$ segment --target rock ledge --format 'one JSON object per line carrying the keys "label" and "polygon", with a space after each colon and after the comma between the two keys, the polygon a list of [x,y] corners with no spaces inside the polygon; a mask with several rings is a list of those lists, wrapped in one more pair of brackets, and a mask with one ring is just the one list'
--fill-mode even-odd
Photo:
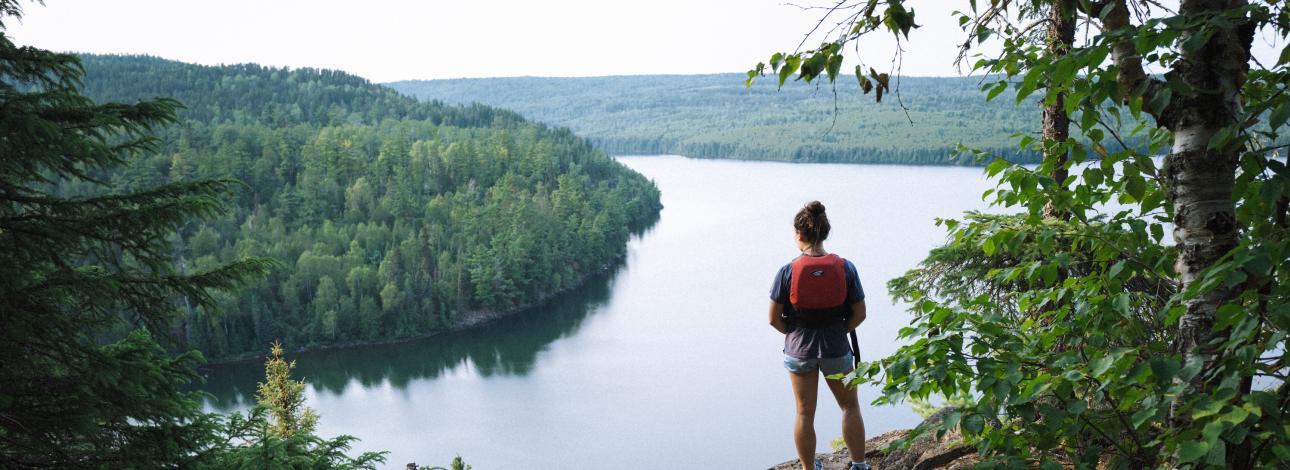
{"label": "rock ledge", "polygon": [[[952,470],[970,467],[978,462],[974,447],[963,445],[961,435],[957,430],[947,433],[938,441],[933,433],[919,437],[907,448],[889,453],[885,452],[889,444],[908,435],[909,429],[888,432],[866,441],[866,461],[876,470],[932,470],[937,469]],[[837,452],[816,454],[823,463],[826,470],[846,470],[849,462],[849,454],[845,448]],[[769,468],[772,470],[794,470],[802,468],[796,458]],[[935,413],[924,421],[924,425],[938,422],[953,408],[946,408]]]}

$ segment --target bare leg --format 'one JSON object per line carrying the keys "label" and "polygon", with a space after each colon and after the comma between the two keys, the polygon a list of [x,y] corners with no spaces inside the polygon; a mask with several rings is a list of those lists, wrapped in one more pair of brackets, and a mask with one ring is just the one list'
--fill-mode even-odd
{"label": "bare leg", "polygon": [[842,411],[842,433],[852,461],[859,462],[864,459],[865,451],[865,433],[863,420],[858,403],[857,390],[848,386],[840,380],[825,380]]}
{"label": "bare leg", "polygon": [[817,403],[818,383],[818,370],[803,374],[789,373],[796,401],[796,407],[797,413],[794,434],[794,443],[804,469],[813,469],[815,456],[816,438],[813,423]]}

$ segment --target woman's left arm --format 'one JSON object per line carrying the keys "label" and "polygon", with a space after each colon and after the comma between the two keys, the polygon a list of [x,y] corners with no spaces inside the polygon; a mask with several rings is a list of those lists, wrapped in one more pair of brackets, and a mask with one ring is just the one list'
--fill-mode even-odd
{"label": "woman's left arm", "polygon": [[769,317],[769,324],[781,333],[786,334],[788,330],[788,326],[783,317],[784,305],[774,300],[770,300]]}
{"label": "woman's left arm", "polygon": [[851,305],[851,313],[847,320],[847,324],[846,325],[847,331],[854,330],[866,319],[867,311],[864,298],[862,298],[856,303]]}

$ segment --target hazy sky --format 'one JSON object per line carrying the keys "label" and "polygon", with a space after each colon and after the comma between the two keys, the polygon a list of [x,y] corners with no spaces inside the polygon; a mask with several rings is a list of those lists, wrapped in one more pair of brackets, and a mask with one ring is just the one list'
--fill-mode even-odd
{"label": "hazy sky", "polygon": [[[455,1],[217,0],[47,0],[47,6],[27,2],[23,22],[11,22],[9,33],[17,43],[64,51],[150,54],[166,58],[206,64],[250,62],[277,66],[339,68],[379,82],[406,79],[506,76],[576,76],[669,73],[743,72],[777,50],[793,50],[820,14],[776,0],[459,0]],[[943,0],[914,2],[923,30],[937,34],[919,34],[902,68],[907,75],[953,75],[954,43],[960,33]],[[867,45],[864,58],[880,68],[890,65],[892,46],[885,38]],[[797,5],[822,5],[821,0],[804,0]]]}
{"label": "hazy sky", "polygon": [[[742,72],[776,51],[794,49],[820,16],[821,10],[806,10],[780,0],[459,0],[455,1],[223,0],[47,0],[46,6],[26,2],[26,16],[21,23],[9,21],[9,33],[17,43],[62,51],[147,54],[201,64],[254,62],[266,65],[341,69],[380,82],[407,79],[510,76],[573,76]],[[914,31],[903,58],[902,73],[913,76],[957,75],[953,62],[962,33],[950,13],[960,2],[945,0],[910,0],[922,28]],[[885,33],[863,43],[861,57],[878,70],[890,69],[894,44]],[[1255,56],[1274,59],[1280,48],[1256,39]],[[795,5],[816,6],[833,4],[829,0],[800,0]]]}

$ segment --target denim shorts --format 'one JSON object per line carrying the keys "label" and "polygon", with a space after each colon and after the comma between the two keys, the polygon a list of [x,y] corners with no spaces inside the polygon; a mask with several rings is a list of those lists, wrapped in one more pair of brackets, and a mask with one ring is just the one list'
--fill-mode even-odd
{"label": "denim shorts", "polygon": [[822,371],[826,376],[851,372],[853,368],[853,355],[849,352],[842,357],[830,358],[811,358],[807,359],[797,358],[786,355],[784,357],[784,366],[790,372],[798,374],[811,373],[817,370]]}

